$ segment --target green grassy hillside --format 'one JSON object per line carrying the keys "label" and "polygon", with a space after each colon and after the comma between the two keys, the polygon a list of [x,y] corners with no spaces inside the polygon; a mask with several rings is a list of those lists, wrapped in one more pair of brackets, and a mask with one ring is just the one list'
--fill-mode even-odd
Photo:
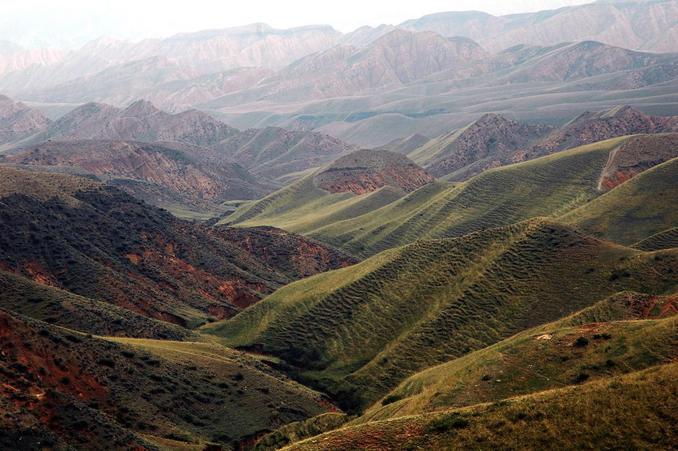
{"label": "green grassy hillside", "polygon": [[342,428],[292,445],[287,450],[321,450],[334,449],[369,450],[454,449],[537,449],[560,450],[599,449],[672,449],[678,441],[678,429],[674,426],[678,421],[678,364],[672,363],[624,376],[607,378],[578,386],[564,388],[445,412],[410,416]]}
{"label": "green grassy hillside", "polygon": [[358,422],[364,422],[501,400],[509,397],[551,389],[644,369],[659,364],[668,363],[678,356],[678,315],[667,319],[594,323],[565,327],[563,323],[579,320],[573,318],[528,330],[497,344],[419,373],[407,379],[368,411]]}
{"label": "green grassy hillside", "polygon": [[389,204],[404,196],[406,192],[394,187],[386,186],[374,192],[358,195],[350,193],[331,193],[316,187],[313,182],[313,174],[259,201],[244,206],[220,222],[235,224],[245,227],[265,225],[270,225],[299,233],[308,233],[320,227],[340,221],[357,217]]}
{"label": "green grassy hillside", "polygon": [[307,234],[358,256],[368,256],[389,248],[403,245],[418,239],[461,236],[468,233],[509,224],[537,216],[559,216],[586,203],[600,195],[597,186],[600,173],[607,161],[610,152],[627,138],[617,138],[523,163],[488,171],[458,185],[431,184],[390,203],[363,202],[364,210],[371,210],[359,215],[347,214],[330,215],[338,202],[346,198],[319,192],[309,179],[275,193],[262,201],[240,209],[228,221],[243,225],[268,224]]}
{"label": "green grassy hillside", "polygon": [[672,228],[665,230],[640,241],[632,246],[639,249],[648,251],[678,247],[678,227],[672,227]]}
{"label": "green grassy hillside", "polygon": [[678,224],[678,209],[675,204],[678,197],[678,157],[652,168],[636,176],[583,206],[563,216],[561,220],[596,236],[627,245],[631,245],[670,228]]}
{"label": "green grassy hillside", "polygon": [[537,219],[510,226],[471,234],[462,238],[424,241],[386,251],[355,266],[315,276],[289,285],[231,319],[207,326],[205,331],[222,337],[227,345],[249,347],[278,356],[299,369],[301,378],[328,392],[350,409],[362,408],[383,396],[410,374],[495,343],[525,329],[555,320],[592,304],[597,300],[622,290],[662,293],[676,286],[675,273],[678,269],[678,252],[673,250],[654,253],[646,253],[600,241],[548,221]]}

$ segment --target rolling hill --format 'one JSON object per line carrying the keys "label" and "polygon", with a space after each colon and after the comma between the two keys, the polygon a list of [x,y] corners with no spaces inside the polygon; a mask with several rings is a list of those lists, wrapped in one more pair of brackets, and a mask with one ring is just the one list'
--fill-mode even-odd
{"label": "rolling hill", "polygon": [[17,444],[28,449],[39,447],[95,449],[137,448],[141,449],[202,448],[211,443],[230,448],[281,425],[314,416],[333,408],[320,394],[299,385],[241,353],[208,343],[186,343],[146,340],[117,342],[96,338],[21,317],[0,310],[0,347],[3,356],[0,367],[3,382],[0,386],[0,406],[4,414],[0,418],[0,447],[14,449]]}
{"label": "rolling hill", "polygon": [[[509,224],[537,216],[560,217],[578,208],[582,216],[590,207],[591,229],[582,223],[582,227],[594,234],[629,245],[674,226],[670,203],[657,200],[671,198],[675,168],[670,161],[638,181],[630,177],[675,156],[675,134],[659,134],[617,138],[583,146],[533,160],[486,171],[462,183],[451,185],[440,183],[431,184],[387,204],[373,202],[374,211],[350,210],[352,214],[342,214],[342,205],[328,197],[311,194],[311,190],[289,187],[255,203],[244,206],[227,220],[240,226],[271,225],[307,235],[358,256],[366,256],[420,239],[462,236],[468,233]],[[638,227],[629,227],[630,242],[619,235],[625,226],[626,214],[633,223],[635,214]],[[646,206],[646,210],[657,209],[646,215],[648,223],[642,228],[643,212],[632,213],[633,208],[643,208],[643,202],[651,200],[655,202]],[[617,226],[604,233],[601,225],[595,230],[595,221],[617,220]],[[600,216],[598,208],[617,208],[613,214]],[[371,196],[352,201],[365,204]],[[303,192],[306,197],[297,197],[296,192]],[[636,183],[643,188],[632,189]]]}
{"label": "rolling hill", "polygon": [[314,229],[333,222],[353,218],[371,212],[404,196],[408,192],[432,185],[434,180],[430,175],[404,156],[386,150],[362,150],[346,155],[335,162],[260,200],[248,203],[231,215],[224,218],[223,223],[262,225],[276,224],[282,228],[307,232]]}
{"label": "rolling hill", "polygon": [[676,420],[675,390],[678,365],[671,363],[628,375],[599,380],[579,386],[562,388],[525,396],[443,412],[397,418],[341,428],[292,445],[285,449],[296,450],[354,449],[405,450],[410,449],[492,448],[576,449],[602,447],[621,448],[631,445],[640,448],[671,448],[678,438],[673,426]]}
{"label": "rolling hill", "polygon": [[[233,235],[224,227],[212,228],[179,220],[168,213],[144,203],[119,190],[90,179],[61,174],[22,171],[0,165],[0,269],[27,277],[40,284],[60,288],[97,301],[104,301],[146,316],[190,327],[208,319],[229,316],[290,281],[317,272],[346,265],[355,261],[339,252],[298,236],[275,230],[256,230],[249,234],[244,229]],[[268,255],[260,256],[257,251],[249,252],[243,245],[243,240],[268,246]]]}
{"label": "rolling hill", "polygon": [[352,267],[315,276],[287,286],[231,319],[206,326],[203,331],[220,336],[226,344],[272,354],[284,359],[301,378],[335,397],[345,409],[362,409],[383,396],[411,374],[495,343],[525,329],[554,320],[593,304],[597,300],[624,289],[661,294],[674,289],[678,258],[675,250],[646,253],[600,241],[550,221],[536,219],[514,225],[470,234],[460,238],[416,242],[405,247],[388,250]]}
{"label": "rolling hill", "polygon": [[[641,370],[673,361],[678,353],[678,344],[676,307],[677,295],[656,300],[657,305],[627,305],[626,293],[588,308],[582,315],[576,314],[548,325],[528,330],[492,346],[426,370],[407,379],[388,395],[369,409],[357,422],[366,422],[502,400],[516,396],[538,392]],[[631,311],[635,309],[646,308],[651,316],[653,309],[673,315],[663,319],[629,320],[643,318],[642,314],[635,317]],[[604,310],[611,315],[603,321],[599,314],[595,323],[586,322],[594,310]],[[614,321],[614,314],[621,314],[624,321]],[[636,295],[635,300],[646,300]]]}

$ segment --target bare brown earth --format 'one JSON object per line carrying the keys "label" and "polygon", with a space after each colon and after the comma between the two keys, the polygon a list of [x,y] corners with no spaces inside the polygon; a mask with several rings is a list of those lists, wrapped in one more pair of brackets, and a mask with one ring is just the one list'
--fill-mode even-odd
{"label": "bare brown earth", "polygon": [[398,187],[407,192],[413,191],[429,183],[433,183],[434,178],[406,157],[402,155],[387,151],[369,150],[362,150],[350,154],[341,158],[314,176],[314,183],[317,187],[333,193],[350,192],[361,194],[374,191],[386,185]]}

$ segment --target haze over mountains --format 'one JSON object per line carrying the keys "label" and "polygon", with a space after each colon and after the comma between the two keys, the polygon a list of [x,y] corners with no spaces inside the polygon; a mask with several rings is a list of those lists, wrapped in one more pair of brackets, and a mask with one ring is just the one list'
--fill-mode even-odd
{"label": "haze over mountains", "polygon": [[8,42],[0,45],[0,100],[0,449],[198,450],[205,451],[381,449],[673,449],[678,447],[678,334],[678,35],[677,0],[624,0],[500,17],[478,12],[443,13],[344,34],[322,25],[280,31],[262,24],[190,33],[133,43],[101,39],[75,51],[24,50]]}

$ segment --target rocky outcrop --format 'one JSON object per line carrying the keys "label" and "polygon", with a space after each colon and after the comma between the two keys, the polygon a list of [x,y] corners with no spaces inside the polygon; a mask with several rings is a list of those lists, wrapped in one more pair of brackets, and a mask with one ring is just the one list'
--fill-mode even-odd
{"label": "rocky outcrop", "polygon": [[486,114],[465,128],[432,142],[427,148],[435,151],[435,157],[426,164],[426,168],[435,176],[441,176],[454,173],[453,180],[464,180],[487,169],[507,164],[514,161],[516,151],[526,148],[550,131],[550,127],[517,122],[498,114]]}
{"label": "rocky outcrop", "polygon": [[653,136],[639,136],[630,138],[611,152],[607,163],[601,173],[598,189],[602,191],[608,191],[648,169],[678,156],[678,134],[662,134]]}
{"label": "rocky outcrop", "polygon": [[384,186],[389,185],[410,192],[434,181],[433,177],[406,157],[392,152],[381,150],[359,150],[341,158],[314,176],[314,183],[317,187],[333,193],[351,192],[355,194],[362,194],[374,191]]}
{"label": "rocky outcrop", "polygon": [[648,115],[630,106],[619,106],[606,111],[584,113],[554,132],[527,152],[524,159],[529,159],[574,147],[620,136],[635,134],[648,134],[665,132],[678,131],[678,117],[661,117]]}

